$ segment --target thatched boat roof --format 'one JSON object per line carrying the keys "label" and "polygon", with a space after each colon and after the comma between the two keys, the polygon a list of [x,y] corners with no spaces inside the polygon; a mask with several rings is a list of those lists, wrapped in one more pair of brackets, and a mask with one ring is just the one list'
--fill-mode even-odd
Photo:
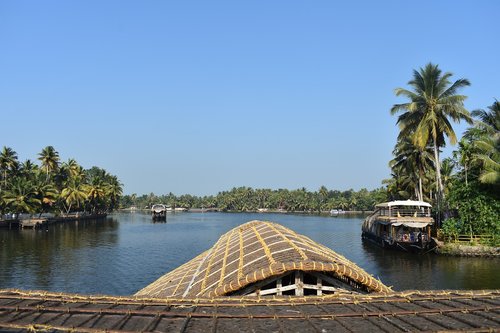
{"label": "thatched boat roof", "polygon": [[224,297],[216,299],[193,300],[189,299],[151,299],[132,297],[95,296],[12,290],[0,290],[0,332],[7,332],[159,332],[371,332],[425,332],[444,331],[492,332],[500,330],[500,291],[410,291],[385,294],[353,295],[331,295],[319,297],[284,297],[274,298]]}
{"label": "thatched boat roof", "polygon": [[257,221],[252,221],[233,229],[221,236],[214,246],[183,265],[166,274],[136,293],[136,296],[186,298],[198,298],[234,295],[240,291],[256,285],[264,286],[267,281],[272,281],[290,272],[304,272],[317,274],[330,283],[330,291],[334,288],[336,293],[343,292],[358,292],[362,293],[379,292],[391,292],[389,288],[352,262],[328,248],[315,242],[306,236],[300,235],[291,230],[276,223]]}

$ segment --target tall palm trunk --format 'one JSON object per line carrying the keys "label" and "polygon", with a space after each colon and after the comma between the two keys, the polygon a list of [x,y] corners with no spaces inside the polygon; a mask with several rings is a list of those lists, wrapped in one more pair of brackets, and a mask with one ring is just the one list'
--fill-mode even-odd
{"label": "tall palm trunk", "polygon": [[439,150],[437,145],[437,141],[435,136],[434,134],[433,142],[435,162],[436,174],[436,179],[438,187],[437,189],[438,191],[437,195],[440,199],[444,199],[445,198],[444,191],[443,182],[442,184],[441,170],[439,156]]}
{"label": "tall palm trunk", "polygon": [[464,166],[465,176],[465,182],[467,188],[468,186],[468,169],[467,162]]}
{"label": "tall palm trunk", "polygon": [[[4,170],[4,186],[6,190],[7,188],[7,170]],[[0,185],[0,190],[2,189]]]}
{"label": "tall palm trunk", "polygon": [[444,202],[445,197],[443,187],[441,174],[441,170],[439,158],[439,153],[435,137],[434,140],[434,152],[436,167],[436,178],[438,187],[436,195],[437,207],[437,226],[441,228],[441,203]]}
{"label": "tall palm trunk", "polygon": [[423,188],[422,183],[422,168],[419,168],[419,191],[418,195],[419,197],[419,201],[423,201],[423,191],[422,186]]}

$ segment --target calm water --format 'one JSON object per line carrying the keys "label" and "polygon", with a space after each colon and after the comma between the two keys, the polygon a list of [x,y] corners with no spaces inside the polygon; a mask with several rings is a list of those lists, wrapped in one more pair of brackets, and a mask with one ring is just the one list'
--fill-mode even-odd
{"label": "calm water", "polygon": [[62,224],[50,226],[49,230],[0,230],[0,288],[14,288],[95,294],[130,295],[169,271],[177,267],[213,245],[222,234],[236,226],[255,219],[277,222],[335,250],[397,290],[416,289],[500,289],[500,259],[443,257],[431,254],[420,256],[385,250],[360,241],[362,217],[354,218],[311,216],[280,214],[181,213],[168,215],[167,223],[152,223],[149,215],[138,213],[114,214],[105,220]]}

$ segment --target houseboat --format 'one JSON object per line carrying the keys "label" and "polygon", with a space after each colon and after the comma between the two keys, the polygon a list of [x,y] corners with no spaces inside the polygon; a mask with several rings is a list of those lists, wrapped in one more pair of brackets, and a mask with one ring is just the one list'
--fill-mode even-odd
{"label": "houseboat", "polygon": [[378,204],[373,214],[366,218],[362,226],[362,238],[373,242],[381,246],[411,252],[420,252],[429,249],[431,244],[431,228],[434,223],[431,213],[431,205],[425,202],[408,200],[406,201],[394,201]]}
{"label": "houseboat", "polygon": [[152,218],[154,221],[161,220],[166,220],[167,208],[165,205],[161,204],[156,204],[151,207],[151,212]]}

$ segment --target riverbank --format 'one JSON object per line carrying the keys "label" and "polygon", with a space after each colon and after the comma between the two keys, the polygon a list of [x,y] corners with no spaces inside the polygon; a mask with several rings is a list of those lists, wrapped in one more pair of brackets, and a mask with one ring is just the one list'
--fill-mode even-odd
{"label": "riverbank", "polygon": [[456,243],[450,243],[438,242],[436,250],[436,253],[442,255],[454,256],[467,257],[491,257],[500,258],[500,247],[494,247],[482,245],[467,245]]}
{"label": "riverbank", "polygon": [[[329,211],[324,210],[320,211],[302,211],[298,210],[290,211],[282,209],[267,209],[247,210],[243,211],[237,210],[223,210],[219,208],[190,208],[183,211],[186,212],[200,213],[209,212],[244,213],[266,213],[275,214],[279,213],[284,214],[295,214],[328,215],[336,216],[349,215],[367,215],[373,213],[373,211],[342,211],[341,213],[333,214]],[[117,211],[128,212],[134,212],[139,211],[146,212],[150,212],[149,208],[140,209],[138,208],[122,208]],[[167,212],[174,212],[173,210]]]}
{"label": "riverbank", "polygon": [[58,223],[63,223],[83,220],[100,219],[107,217],[107,213],[92,214],[80,213],[74,213],[70,214],[66,214],[58,216],[38,217],[31,217],[21,218],[13,220],[0,220],[0,228],[16,229],[19,228],[32,228],[34,229],[53,224]]}

